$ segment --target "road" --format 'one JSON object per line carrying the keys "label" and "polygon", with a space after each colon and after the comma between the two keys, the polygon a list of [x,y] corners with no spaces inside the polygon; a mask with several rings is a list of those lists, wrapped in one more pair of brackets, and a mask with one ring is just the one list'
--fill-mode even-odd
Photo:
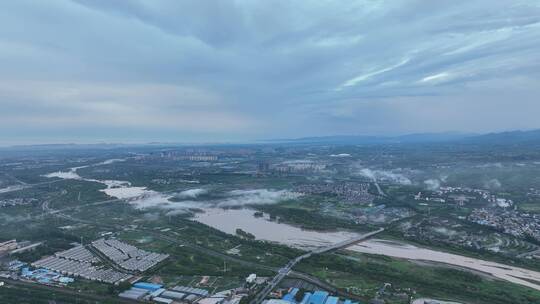
{"label": "road", "polygon": [[[158,239],[166,241],[170,243],[186,247],[206,254],[215,257],[221,258],[238,264],[255,268],[264,269],[276,272],[280,269],[276,267],[268,266],[236,258],[214,250],[194,244],[190,242],[185,242],[177,238],[165,234],[152,229],[138,227],[136,231],[148,233]],[[79,219],[60,212],[62,209],[56,210],[50,209],[48,204],[43,204],[42,208],[46,209],[48,214],[49,214],[75,222],[87,224],[99,224],[93,221]],[[123,230],[123,225],[106,225],[99,223],[102,228],[108,228],[116,230]],[[121,271],[125,272],[127,271],[123,270]]]}
{"label": "road", "polygon": [[[247,261],[227,255],[223,253],[216,251],[187,242],[184,242],[176,238],[164,234],[151,229],[141,228],[135,229],[148,233],[159,239],[175,244],[187,247],[212,256],[237,263],[241,265],[273,271],[277,271],[276,275],[265,288],[260,291],[250,304],[260,304],[268,295],[286,276],[290,274],[294,266],[304,259],[308,258],[315,254],[320,254],[346,247],[364,240],[384,231],[384,227],[379,229],[329,246],[316,249],[289,261],[284,267],[280,268],[260,264],[253,262]],[[77,206],[54,210],[50,208],[48,203],[44,203],[42,206],[45,214],[49,214],[64,218],[72,221],[84,223],[94,224],[94,222],[80,219],[61,213],[64,211],[72,210],[81,207],[86,207],[120,201],[127,201],[124,199],[113,199],[80,206]],[[307,274],[295,272],[295,276],[305,277],[311,280],[318,280]],[[119,225],[114,225],[109,228],[124,229]],[[105,229],[108,226],[101,224]]]}
{"label": "road", "polygon": [[381,188],[377,181],[374,181],[374,183],[380,196],[384,196],[382,197],[386,196],[386,195]]}
{"label": "road", "polygon": [[249,304],[258,304],[262,303],[267,296],[291,271],[293,267],[301,261],[305,259],[310,257],[315,254],[320,254],[334,250],[350,246],[350,245],[355,244],[373,236],[383,231],[384,231],[384,227],[379,229],[359,236],[351,239],[347,240],[325,247],[314,250],[305,254],[294,259],[289,261],[285,266],[279,269],[278,273],[255,297]]}
{"label": "road", "polygon": [[154,230],[146,229],[138,229],[138,230],[147,232],[157,238],[171,243],[184,246],[193,249],[211,256],[216,257],[246,266],[274,271],[280,271],[277,267],[268,266],[244,260],[234,257],[225,254],[220,252],[209,249],[205,247],[199,246],[192,243],[182,241],[176,238],[165,235]]}
{"label": "road", "polygon": [[60,181],[62,180],[51,180],[53,181],[48,181],[31,184],[28,184],[21,181],[20,187],[16,187],[6,190],[5,188],[4,191],[1,193],[5,193],[19,191],[26,189],[32,188],[38,186],[55,183]]}
{"label": "road", "polygon": [[520,254],[515,257],[522,258],[529,256],[536,255],[540,255],[540,248],[532,251],[531,251]]}
{"label": "road", "polygon": [[[54,214],[72,210],[85,207],[103,205],[118,202],[127,202],[145,197],[144,195],[140,195],[142,196],[138,196],[126,198],[117,199],[119,198],[114,199],[110,199],[96,202],[82,205],[78,205],[70,207],[67,207],[59,209],[50,209],[47,204],[47,210],[44,210],[44,214],[41,215],[41,216],[49,214]],[[168,194],[178,192],[182,190],[180,189],[173,189],[175,190],[171,190],[160,192],[160,194]]]}
{"label": "road", "polygon": [[323,290],[325,290],[340,297],[353,300],[362,301],[363,299],[354,294],[349,293],[342,289],[337,288],[337,287],[332,285],[327,282],[323,281],[318,278],[311,275],[300,272],[293,270],[291,270],[288,276],[290,278],[296,278],[314,285],[318,287]]}
{"label": "road", "polygon": [[0,280],[5,282],[6,286],[0,287],[0,294],[2,288],[9,288],[14,287],[28,289],[38,289],[47,290],[51,294],[58,293],[73,296],[73,302],[78,302],[78,300],[99,303],[131,303],[135,304],[140,302],[132,300],[120,298],[115,296],[104,296],[96,294],[91,294],[84,292],[80,292],[73,289],[53,286],[24,281],[1,278]]}

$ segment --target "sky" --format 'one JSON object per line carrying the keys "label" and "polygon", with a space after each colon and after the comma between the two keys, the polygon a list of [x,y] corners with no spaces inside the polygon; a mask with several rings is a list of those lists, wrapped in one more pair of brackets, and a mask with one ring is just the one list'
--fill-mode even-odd
{"label": "sky", "polygon": [[540,128],[540,1],[500,0],[431,0],[295,1],[284,0],[254,1],[109,0],[41,1],[0,1],[0,144],[123,142],[183,142],[246,141],[263,139],[339,135],[388,135],[451,131],[479,133],[508,130]]}

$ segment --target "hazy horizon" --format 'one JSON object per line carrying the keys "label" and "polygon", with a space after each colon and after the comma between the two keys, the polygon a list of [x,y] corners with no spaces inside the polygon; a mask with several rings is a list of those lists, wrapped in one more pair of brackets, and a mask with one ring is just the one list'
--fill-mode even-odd
{"label": "hazy horizon", "polygon": [[448,132],[481,133],[540,128],[538,97],[540,93],[540,5],[530,1],[348,1],[257,2],[247,1],[208,2],[194,1],[75,1],[5,1],[0,6],[0,145],[65,143],[232,142],[339,135],[366,135],[387,136],[407,134]]}

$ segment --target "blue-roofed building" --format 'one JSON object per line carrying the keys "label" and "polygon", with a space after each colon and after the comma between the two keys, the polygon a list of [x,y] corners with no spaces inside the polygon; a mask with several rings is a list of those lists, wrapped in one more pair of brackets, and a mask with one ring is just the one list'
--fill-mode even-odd
{"label": "blue-roofed building", "polygon": [[331,296],[327,297],[327,298],[325,302],[325,304],[337,304],[339,300],[339,298],[338,297]]}
{"label": "blue-roofed building", "polygon": [[293,303],[295,303],[294,295],[290,293],[289,293],[284,296],[283,296],[282,300]]}
{"label": "blue-roofed building", "polygon": [[349,299],[345,300],[343,304],[352,304],[351,300],[347,300]]}
{"label": "blue-roofed building", "polygon": [[328,297],[329,293],[325,291],[315,291],[311,297],[310,298],[308,304],[325,304],[326,298]]}
{"label": "blue-roofed building", "polygon": [[63,277],[58,278],[58,281],[61,283],[66,284],[74,282],[74,279],[73,278],[65,277],[61,276]]}
{"label": "blue-roofed building", "polygon": [[144,282],[139,282],[132,285],[134,286],[134,287],[151,291],[155,291],[163,287],[163,285],[150,283]]}
{"label": "blue-roofed building", "polygon": [[298,288],[293,288],[289,293],[284,296],[283,296],[282,300],[287,301],[292,303],[296,303],[295,297],[299,290]]}
{"label": "blue-roofed building", "polygon": [[308,304],[309,301],[311,296],[312,296],[312,293],[308,292],[306,293],[305,293],[302,300],[301,300],[300,304]]}

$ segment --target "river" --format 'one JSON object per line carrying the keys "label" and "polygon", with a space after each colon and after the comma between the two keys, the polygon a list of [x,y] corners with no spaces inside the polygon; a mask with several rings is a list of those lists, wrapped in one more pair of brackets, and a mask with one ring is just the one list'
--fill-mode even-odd
{"label": "river", "polygon": [[322,232],[302,229],[298,227],[273,221],[271,221],[267,214],[263,217],[256,217],[252,214],[256,211],[248,209],[235,209],[205,208],[203,213],[197,213],[194,218],[197,221],[227,233],[231,234],[235,234],[237,227],[252,234],[258,239],[284,244],[293,247],[307,249],[312,249],[325,246],[352,238],[359,235],[355,233],[343,231],[329,232]]}
{"label": "river", "polygon": [[[376,254],[411,260],[420,260],[447,264],[470,269],[491,275],[504,280],[533,288],[540,291],[540,272],[525,269],[498,263],[463,256],[414,246],[409,244],[384,240],[372,239],[347,248],[353,251],[364,253]],[[534,281],[538,283],[530,282]]]}
{"label": "river", "polygon": [[[267,215],[263,217],[254,217],[254,210],[246,209],[232,209],[210,208],[203,206],[204,213],[197,213],[193,219],[197,221],[229,234],[234,234],[238,228],[253,234],[257,239],[279,243],[298,248],[312,249],[343,241],[355,237],[356,233],[344,231],[322,232],[302,229],[298,227],[270,220]],[[535,271],[488,261],[463,256],[414,246],[409,244],[380,240],[368,240],[359,244],[348,247],[349,250],[364,253],[384,255],[389,257],[436,262],[461,267],[488,274],[503,280],[540,290],[540,273]],[[56,172],[44,175],[51,178],[74,179],[102,183],[107,187],[101,190],[110,196],[122,199],[143,196],[143,198],[131,202],[135,207],[144,208],[149,201],[148,206],[155,206],[154,200],[158,200],[160,204],[172,204],[165,195],[155,191],[149,190],[145,187],[135,187],[126,181],[86,179],[80,176],[76,170],[91,166],[102,165],[123,160],[111,160],[96,164],[72,168],[67,171]]]}
{"label": "river", "polygon": [[168,203],[169,196],[162,195],[161,193],[151,190],[149,190],[145,187],[133,186],[129,181],[109,180],[102,180],[86,178],[81,176],[76,172],[80,169],[91,167],[111,164],[117,162],[125,161],[125,159],[111,159],[94,164],[82,166],[74,167],[71,168],[66,171],[60,171],[54,172],[44,175],[45,177],[54,178],[69,179],[100,183],[106,186],[106,188],[99,190],[112,197],[120,199],[138,198],[129,202],[136,206],[144,205],[149,200],[158,200]]}

